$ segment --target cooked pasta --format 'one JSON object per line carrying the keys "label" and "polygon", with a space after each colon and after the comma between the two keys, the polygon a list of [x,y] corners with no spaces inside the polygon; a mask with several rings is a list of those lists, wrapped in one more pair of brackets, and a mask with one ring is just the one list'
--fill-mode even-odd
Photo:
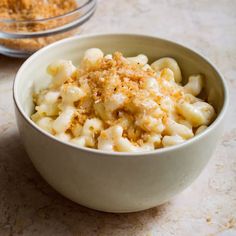
{"label": "cooked pasta", "polygon": [[204,76],[200,74],[190,76],[185,86],[181,85],[182,77],[181,71],[175,59],[167,57],[161,58],[149,65],[147,56],[142,54],[134,57],[125,57],[119,52],[105,55],[99,48],[91,48],[86,51],[80,65],[76,68],[71,61],[60,60],[49,65],[47,70],[51,78],[51,82],[47,88],[34,95],[35,109],[32,119],[39,127],[65,142],[70,142],[80,147],[87,147],[106,151],[133,152],[149,151],[182,143],[187,140],[204,131],[211,123],[216,115],[213,106],[197,96],[202,92],[204,85]]}

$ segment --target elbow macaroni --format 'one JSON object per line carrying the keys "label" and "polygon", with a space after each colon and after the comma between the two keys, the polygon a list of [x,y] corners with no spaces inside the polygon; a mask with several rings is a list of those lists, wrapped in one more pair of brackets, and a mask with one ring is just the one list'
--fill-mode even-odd
{"label": "elbow macaroni", "polygon": [[165,68],[169,68],[174,74],[174,78],[177,83],[181,82],[182,81],[182,77],[180,69],[177,63],[173,58],[165,57],[158,60],[151,64],[152,69],[156,71],[160,71]]}
{"label": "elbow macaroni", "polygon": [[51,77],[51,84],[45,89],[34,95],[35,111],[31,118],[39,127],[64,141],[73,143],[78,146],[98,149],[106,151],[133,152],[149,151],[178,144],[183,142],[204,131],[213,120],[216,114],[214,108],[208,103],[197,97],[202,91],[204,83],[204,78],[201,74],[190,76],[188,82],[185,86],[180,85],[182,78],[181,71],[176,61],[172,58],[165,57],[158,60],[149,65],[147,56],[142,54],[135,57],[125,57],[119,52],[105,55],[100,49],[92,48],[87,50],[78,68],[73,65],[71,61],[60,60],[48,66],[48,72]]}

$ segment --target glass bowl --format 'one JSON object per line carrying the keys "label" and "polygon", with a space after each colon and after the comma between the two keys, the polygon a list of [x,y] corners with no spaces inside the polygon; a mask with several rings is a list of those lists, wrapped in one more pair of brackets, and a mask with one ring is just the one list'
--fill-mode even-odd
{"label": "glass bowl", "polygon": [[59,40],[65,38],[75,35],[81,32],[81,26],[91,18],[95,10],[96,6],[96,0],[76,0],[78,8],[65,14],[54,17],[34,20],[22,20],[0,19],[0,54],[7,55],[7,56],[24,58],[29,56],[39,49],[51,43]]}

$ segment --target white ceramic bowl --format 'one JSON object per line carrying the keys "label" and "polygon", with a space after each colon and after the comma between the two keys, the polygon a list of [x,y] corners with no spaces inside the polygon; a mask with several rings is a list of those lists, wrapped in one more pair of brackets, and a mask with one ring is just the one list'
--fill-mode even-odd
{"label": "white ceramic bowl", "polygon": [[[98,35],[78,37],[63,40],[50,45],[42,49],[30,57],[22,66],[18,72],[14,84],[14,92],[15,108],[18,126],[23,142],[28,154],[36,168],[47,182],[60,193],[70,199],[82,205],[98,210],[110,212],[130,212],[144,210],[162,204],[187,187],[196,179],[208,162],[222,132],[223,119],[225,114],[227,102],[227,93],[225,83],[221,75],[217,70],[207,59],[195,52],[181,45],[160,38],[138,35],[112,34],[114,35]],[[43,87],[48,80],[46,73],[46,66],[57,59],[70,59],[77,65],[85,50],[92,47],[97,47],[108,53],[118,50],[122,52],[127,56],[144,53],[152,60],[165,56],[171,56],[177,60],[186,79],[188,75],[201,72],[205,74],[207,79],[206,85],[209,98],[215,107],[218,113],[216,120],[201,134],[179,145],[150,152],[140,153],[111,153],[85,148],[80,148],[56,139],[36,126],[29,118],[33,111],[32,92],[36,88]]]}

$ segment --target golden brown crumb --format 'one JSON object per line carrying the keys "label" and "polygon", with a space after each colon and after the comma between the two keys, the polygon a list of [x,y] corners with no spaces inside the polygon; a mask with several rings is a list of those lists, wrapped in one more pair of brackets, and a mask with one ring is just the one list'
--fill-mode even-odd
{"label": "golden brown crumb", "polygon": [[[50,133],[55,133],[58,138],[71,142],[79,146],[95,148],[108,151],[130,152],[154,150],[159,148],[171,146],[182,142],[194,136],[193,127],[209,124],[214,116],[214,108],[209,104],[191,94],[186,93],[185,86],[175,82],[175,72],[168,68],[156,69],[149,65],[147,56],[141,54],[136,57],[125,57],[119,52],[105,55],[99,48],[91,48],[86,50],[77,69],[70,60],[58,60],[49,65],[47,71],[51,77],[51,83],[34,97],[36,114],[32,116],[33,121],[40,127]],[[198,87],[202,90],[201,84],[202,76],[194,82],[190,79],[186,86]],[[192,105],[188,100],[194,101]],[[209,217],[206,222],[211,222]]]}
{"label": "golden brown crumb", "polygon": [[[68,1],[60,0],[0,0],[0,19],[21,20],[36,20],[54,17],[59,16],[74,10],[78,7],[75,0],[66,0]],[[35,51],[44,46],[58,40],[72,35],[78,32],[78,29],[64,33],[47,37],[43,37],[30,39],[0,39],[0,44],[7,47],[14,49],[18,49],[26,51],[31,52]],[[0,27],[3,32],[25,32],[23,33],[32,32],[43,31],[64,25],[69,22],[73,20],[71,16],[66,18],[51,20],[46,22],[28,23],[15,23],[7,24],[0,21]]]}
{"label": "golden brown crumb", "polygon": [[[151,92],[144,88],[145,81],[151,77],[156,77],[156,72],[152,70],[144,71],[141,65],[129,63],[129,61],[119,52],[114,52],[112,59],[106,59],[105,57],[92,66],[82,62],[82,66],[78,68],[70,80],[66,80],[65,84],[77,84],[80,88],[87,79],[90,90],[91,102],[88,106],[83,105],[83,101],[88,101],[87,97],[82,98],[80,101],[75,103],[77,110],[77,115],[72,123],[78,123],[82,125],[89,118],[99,117],[105,123],[105,127],[107,127],[119,124],[124,128],[123,136],[128,138],[132,143],[142,145],[148,138],[147,131],[135,124],[135,120],[141,119],[140,114],[146,113],[149,114],[153,112],[153,117],[161,118],[164,124],[167,118],[165,113],[154,114],[156,107],[149,104],[150,100],[161,99]],[[113,94],[122,94],[126,97],[127,101],[124,105],[114,112],[110,114],[106,109],[103,104],[109,103]],[[177,100],[184,97],[182,90],[174,92],[170,89],[165,91],[165,95]],[[144,125],[149,126],[151,121],[147,117],[143,119]],[[164,89],[165,85],[161,78],[156,78],[160,80],[159,83]],[[73,129],[73,124],[70,128]]]}
{"label": "golden brown crumb", "polygon": [[236,226],[236,222],[235,218],[230,218],[226,224],[225,223],[225,227],[228,229],[233,228]]}
{"label": "golden brown crumb", "polygon": [[23,20],[32,20],[41,19],[58,16],[66,13],[75,9],[76,9],[77,5],[75,0],[36,0],[1,0],[0,5],[0,18],[6,19]]}

